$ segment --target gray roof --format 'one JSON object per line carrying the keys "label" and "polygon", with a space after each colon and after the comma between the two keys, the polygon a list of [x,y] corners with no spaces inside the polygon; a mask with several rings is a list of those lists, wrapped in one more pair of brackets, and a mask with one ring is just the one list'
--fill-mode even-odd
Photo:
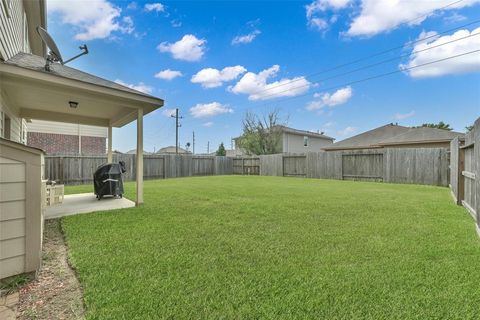
{"label": "gray roof", "polygon": [[382,141],[377,144],[382,145],[391,145],[404,144],[438,142],[445,142],[450,141],[459,136],[463,137],[465,135],[463,133],[457,132],[434,128],[424,127],[418,128],[411,128],[406,132]]}
{"label": "gray roof", "polygon": [[391,124],[385,125],[346,139],[335,143],[330,146],[324,148],[325,150],[346,149],[362,149],[376,147],[380,142],[406,132],[410,130],[410,128],[402,126]]}
{"label": "gray roof", "polygon": [[[176,147],[174,146],[170,146],[159,149],[156,153],[158,154],[167,153],[175,153],[176,151]],[[181,147],[178,147],[178,152],[181,153],[192,153]]]}
{"label": "gray roof", "polygon": [[[128,151],[127,150],[126,154],[136,154],[136,149],[133,149]],[[145,155],[150,155],[153,153],[149,152],[148,152],[144,150],[143,153]]]}
{"label": "gray roof", "polygon": [[50,64],[51,71],[45,71],[45,58],[32,54],[20,52],[8,60],[4,62],[5,64],[12,65],[48,74],[53,74],[62,77],[109,88],[123,91],[157,99],[159,99],[150,95],[130,88],[109,80],[104,79],[82,71],[57,63]]}
{"label": "gray roof", "polygon": [[335,140],[334,138],[327,136],[322,133],[318,133],[309,131],[296,129],[284,126],[276,126],[279,128],[284,132],[300,135],[318,138],[329,140]]}

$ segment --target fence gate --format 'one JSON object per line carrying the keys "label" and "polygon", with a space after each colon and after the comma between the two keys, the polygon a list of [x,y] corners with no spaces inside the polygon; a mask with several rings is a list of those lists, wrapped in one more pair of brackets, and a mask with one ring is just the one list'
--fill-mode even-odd
{"label": "fence gate", "polygon": [[306,161],[306,156],[304,155],[284,155],[283,158],[283,176],[291,176],[306,177],[307,168]]}
{"label": "fence gate", "polygon": [[214,173],[214,158],[197,157],[193,157],[193,175],[197,175],[201,176],[208,175],[213,175]]}
{"label": "fence gate", "polygon": [[350,154],[342,154],[342,178],[345,180],[352,180],[375,181],[383,181],[383,153],[352,153]]}
{"label": "fence gate", "polygon": [[248,175],[259,175],[260,171],[260,158],[256,157],[250,157],[248,158],[237,158],[233,159],[233,174]]}

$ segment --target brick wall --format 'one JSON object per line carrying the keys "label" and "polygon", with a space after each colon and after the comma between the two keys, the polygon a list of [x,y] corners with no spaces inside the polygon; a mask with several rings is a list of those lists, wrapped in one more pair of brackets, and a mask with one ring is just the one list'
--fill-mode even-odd
{"label": "brick wall", "polygon": [[[28,132],[27,145],[30,146],[42,149],[48,154],[77,155],[79,150],[79,140],[78,136],[74,135],[57,134],[33,132]],[[84,136],[81,138],[82,144],[82,154],[88,155],[97,154],[106,154],[106,138],[98,137],[92,137]]]}

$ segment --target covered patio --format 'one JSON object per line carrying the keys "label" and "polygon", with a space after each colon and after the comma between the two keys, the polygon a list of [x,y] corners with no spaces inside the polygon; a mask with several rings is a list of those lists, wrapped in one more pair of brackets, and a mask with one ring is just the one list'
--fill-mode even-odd
{"label": "covered patio", "polygon": [[136,197],[135,202],[137,206],[143,204],[143,116],[163,106],[165,102],[161,99],[75,69],[59,64],[52,64],[49,71],[45,70],[45,58],[30,54],[20,53],[0,65],[0,80],[2,93],[8,104],[16,107],[21,118],[54,121],[108,127],[108,136],[107,161],[112,163],[112,127],[122,127],[133,121],[137,120],[136,161]]}

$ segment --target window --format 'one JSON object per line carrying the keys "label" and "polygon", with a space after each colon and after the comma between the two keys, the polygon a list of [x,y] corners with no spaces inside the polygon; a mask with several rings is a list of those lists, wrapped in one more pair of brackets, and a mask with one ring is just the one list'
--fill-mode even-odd
{"label": "window", "polygon": [[308,136],[304,136],[304,147],[307,147],[308,145]]}

